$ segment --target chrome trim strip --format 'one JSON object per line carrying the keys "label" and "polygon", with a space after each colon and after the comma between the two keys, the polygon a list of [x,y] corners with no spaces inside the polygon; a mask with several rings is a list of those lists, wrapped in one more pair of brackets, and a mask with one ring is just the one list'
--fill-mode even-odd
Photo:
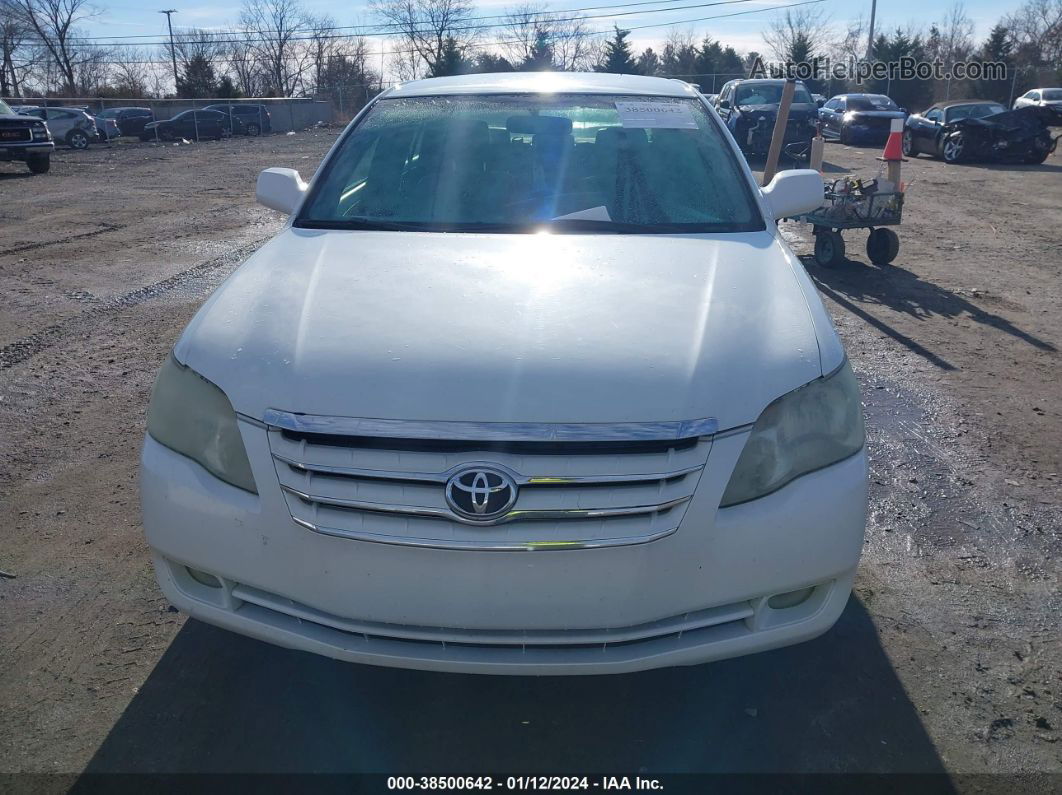
{"label": "chrome trim strip", "polygon": [[[445,483],[459,470],[477,467],[478,462],[461,463],[442,473],[389,471],[300,462],[275,452],[273,458],[291,467],[304,472],[358,478],[412,482]],[[702,470],[703,464],[661,473],[573,476],[522,476],[494,462],[483,465],[505,470],[518,486],[604,484],[650,482],[675,479]]]}
{"label": "chrome trim strip", "polygon": [[563,520],[601,518],[651,514],[665,511],[689,501],[693,495],[688,495],[653,505],[595,509],[559,509],[513,510],[489,521],[478,521],[459,516],[445,508],[384,504],[357,500],[311,495],[281,483],[282,490],[307,502],[370,512],[443,519],[476,526],[490,526],[519,521]]}
{"label": "chrome trim strip", "polygon": [[564,551],[642,545],[662,539],[675,533],[677,527],[653,534],[623,538],[598,539],[582,541],[548,542],[496,542],[456,541],[406,537],[347,530],[317,525],[293,516],[294,523],[306,529],[324,535],[373,543],[430,549],[491,552]]}
{"label": "chrome trim strip", "polygon": [[269,426],[296,432],[389,438],[474,441],[664,441],[714,435],[718,430],[718,422],[714,417],[680,421],[613,423],[522,423],[400,420],[312,415],[267,409],[262,420]]}

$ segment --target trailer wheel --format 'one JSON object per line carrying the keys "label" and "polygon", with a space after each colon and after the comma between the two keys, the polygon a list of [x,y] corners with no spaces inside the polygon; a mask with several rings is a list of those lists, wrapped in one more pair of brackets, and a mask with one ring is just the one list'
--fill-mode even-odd
{"label": "trailer wheel", "polygon": [[846,261],[845,254],[845,246],[843,238],[839,232],[824,230],[815,235],[814,257],[820,266],[829,268],[838,267]]}
{"label": "trailer wheel", "polygon": [[895,232],[886,228],[871,229],[866,244],[867,255],[873,264],[881,266],[891,263],[898,256],[899,246],[899,239]]}

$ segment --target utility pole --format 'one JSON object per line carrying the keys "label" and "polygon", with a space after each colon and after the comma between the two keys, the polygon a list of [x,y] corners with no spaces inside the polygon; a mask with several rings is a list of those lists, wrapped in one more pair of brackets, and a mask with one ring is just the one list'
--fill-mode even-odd
{"label": "utility pole", "polygon": [[876,12],[876,0],[871,0],[872,4],[869,25],[869,33],[866,60],[868,61],[872,59],[873,55],[875,22]]}
{"label": "utility pole", "polygon": [[175,94],[177,93],[178,87],[178,72],[175,54],[175,48],[173,36],[171,17],[172,13],[177,13],[176,9],[160,10],[159,13],[166,14],[171,48],[171,55],[175,85]]}

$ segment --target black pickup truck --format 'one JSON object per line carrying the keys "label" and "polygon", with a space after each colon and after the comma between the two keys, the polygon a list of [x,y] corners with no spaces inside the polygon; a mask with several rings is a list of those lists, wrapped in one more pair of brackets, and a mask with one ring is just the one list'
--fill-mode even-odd
{"label": "black pickup truck", "polygon": [[0,161],[21,161],[26,163],[30,171],[36,174],[41,174],[49,171],[51,154],[55,146],[45,121],[37,118],[15,114],[4,101],[0,99]]}

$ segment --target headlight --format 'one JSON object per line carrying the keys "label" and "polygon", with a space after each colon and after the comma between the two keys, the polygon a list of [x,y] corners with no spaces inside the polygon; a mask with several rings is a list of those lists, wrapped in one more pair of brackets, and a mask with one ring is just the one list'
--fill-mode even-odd
{"label": "headlight", "polygon": [[858,452],[864,446],[865,436],[858,384],[847,360],[842,367],[829,376],[818,379],[775,400],[762,413],[755,423],[722,498],[721,508],[758,498],[774,492],[800,476],[840,461]]}
{"label": "headlight", "polygon": [[237,424],[236,415],[227,397],[219,388],[190,369],[178,363],[171,354],[160,371],[154,386],[147,418],[147,429],[150,436],[163,445],[194,460],[220,479],[245,490],[257,493],[245,448]]}

